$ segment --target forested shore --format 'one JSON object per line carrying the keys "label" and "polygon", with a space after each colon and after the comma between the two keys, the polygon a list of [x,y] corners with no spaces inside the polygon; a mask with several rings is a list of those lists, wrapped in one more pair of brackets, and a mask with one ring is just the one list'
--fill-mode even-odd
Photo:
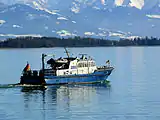
{"label": "forested shore", "polygon": [[104,39],[80,37],[69,38],[65,38],[47,37],[20,37],[16,38],[11,38],[1,41],[0,42],[0,48],[30,48],[53,47],[92,47],[107,46],[111,47],[118,46],[159,46],[160,44],[160,39],[158,38],[150,37],[139,38],[129,39],[111,40]]}

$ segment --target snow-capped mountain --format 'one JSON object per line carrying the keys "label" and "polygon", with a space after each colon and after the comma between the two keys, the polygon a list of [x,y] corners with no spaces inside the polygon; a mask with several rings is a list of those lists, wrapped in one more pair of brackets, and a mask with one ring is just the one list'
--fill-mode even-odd
{"label": "snow-capped mountain", "polygon": [[5,9],[3,8],[7,7],[7,5],[3,3],[0,2],[0,10]]}
{"label": "snow-capped mountain", "polygon": [[89,6],[94,4],[94,5],[96,4],[101,6],[102,5],[106,7],[111,7],[109,8],[116,6],[130,6],[135,7],[139,9],[146,8],[144,9],[149,9],[156,5],[157,4],[159,4],[160,0],[65,0],[67,1],[61,0],[1,0],[1,2],[8,4],[14,4],[18,3],[29,4],[37,4],[43,7],[52,8],[63,8],[63,9],[73,6],[70,4],[75,4],[77,2],[79,4],[83,4],[85,6]]}
{"label": "snow-capped mountain", "polygon": [[7,4],[8,0],[1,1],[7,5],[2,4],[3,7],[0,6],[0,36],[19,36],[23,35],[54,36],[75,36],[75,35],[96,37],[114,39],[120,38],[142,36],[155,36],[160,37],[159,33],[160,21],[160,15],[159,0],[154,0],[154,2],[150,2],[149,0],[66,0],[68,1],[60,0],[33,0],[35,1],[27,0],[9,0],[11,4]]}

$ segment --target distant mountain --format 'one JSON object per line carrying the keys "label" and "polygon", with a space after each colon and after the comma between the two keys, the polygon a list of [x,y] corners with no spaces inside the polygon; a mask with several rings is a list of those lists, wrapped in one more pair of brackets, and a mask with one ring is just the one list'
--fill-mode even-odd
{"label": "distant mountain", "polygon": [[2,20],[6,22],[0,26],[1,35],[2,34],[34,34],[49,35],[53,34],[53,30],[54,31],[60,30],[67,24],[73,23],[71,21],[67,21],[67,22],[64,20],[61,21],[61,24],[63,24],[63,26],[58,25],[59,23],[57,22],[61,20],[58,19],[62,19],[62,16],[55,14],[54,15],[42,10],[38,10],[31,7],[27,5],[18,4],[12,5],[0,11],[0,15]]}
{"label": "distant mountain", "polygon": [[[18,2],[12,0],[12,3],[17,3],[8,6],[4,5],[5,4],[0,5],[0,38],[4,38],[14,36],[12,37],[19,36],[27,35],[44,36],[77,36],[75,35],[82,36],[88,36],[95,37],[113,39],[126,38],[131,38],[139,36],[151,36],[160,37],[159,31],[160,23],[160,17],[157,13],[159,12],[159,0],[154,5],[153,7],[149,8],[144,7],[147,4],[147,0],[144,3],[144,0],[139,1],[133,0],[110,0],[110,2],[103,0],[69,0],[65,1],[59,0],[40,0],[30,1],[25,0]],[[142,5],[143,7],[139,8],[137,6]],[[4,2],[7,3],[7,0]]]}
{"label": "distant mountain", "polygon": [[2,3],[10,4],[10,5],[18,3],[25,4],[29,4],[36,3],[44,7],[55,9],[63,9],[67,8],[67,9],[72,6],[72,5],[76,3],[80,4],[84,6],[88,6],[95,5],[100,6],[107,7],[111,8],[117,6],[131,6],[135,7],[139,9],[146,8],[144,9],[149,9],[156,5],[160,3],[160,0],[66,0],[68,1],[60,0],[1,0]]}
{"label": "distant mountain", "polygon": [[0,2],[0,10],[5,9],[3,8],[7,7],[7,5],[3,3]]}
{"label": "distant mountain", "polygon": [[156,2],[158,3],[156,4],[151,8],[144,11],[146,11],[150,14],[160,14],[160,4],[157,4],[160,2]]}

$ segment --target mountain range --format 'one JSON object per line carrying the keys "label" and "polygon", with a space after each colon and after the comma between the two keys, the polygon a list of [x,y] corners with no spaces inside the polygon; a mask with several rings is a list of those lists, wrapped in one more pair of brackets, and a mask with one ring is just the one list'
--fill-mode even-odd
{"label": "mountain range", "polygon": [[27,0],[1,0],[0,7],[0,38],[14,37],[21,36],[55,36],[59,37],[72,36],[86,36],[104,38],[110,39],[129,38],[149,36],[160,37],[159,31],[160,23],[160,0],[148,1],[150,0],[88,0],[66,0],[68,1],[60,0],[33,0],[35,1]]}

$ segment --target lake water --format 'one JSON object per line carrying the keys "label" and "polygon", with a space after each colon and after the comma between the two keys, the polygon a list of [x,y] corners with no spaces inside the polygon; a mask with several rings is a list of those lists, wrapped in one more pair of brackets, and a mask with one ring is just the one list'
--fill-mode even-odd
{"label": "lake water", "polygon": [[15,87],[7,88],[7,84],[13,84],[18,83],[22,71],[27,61],[31,64],[31,69],[37,69],[41,68],[41,54],[44,53],[50,54],[54,54],[58,57],[65,55],[63,48],[35,49],[4,49],[0,50],[1,61],[0,64],[0,84],[2,84],[0,90],[0,120],[69,120],[136,120],[160,120],[160,75],[159,77],[160,69],[160,59],[159,55],[160,47],[102,47],[98,48],[69,48],[69,51],[76,55],[79,53],[86,53],[93,57],[96,61],[97,65],[101,65],[105,64],[105,61],[109,59],[111,63],[115,68],[113,72],[108,79],[111,81],[109,86],[86,86],[79,85],[73,86],[49,86],[45,91],[37,90],[23,91],[23,88],[19,87]]}

